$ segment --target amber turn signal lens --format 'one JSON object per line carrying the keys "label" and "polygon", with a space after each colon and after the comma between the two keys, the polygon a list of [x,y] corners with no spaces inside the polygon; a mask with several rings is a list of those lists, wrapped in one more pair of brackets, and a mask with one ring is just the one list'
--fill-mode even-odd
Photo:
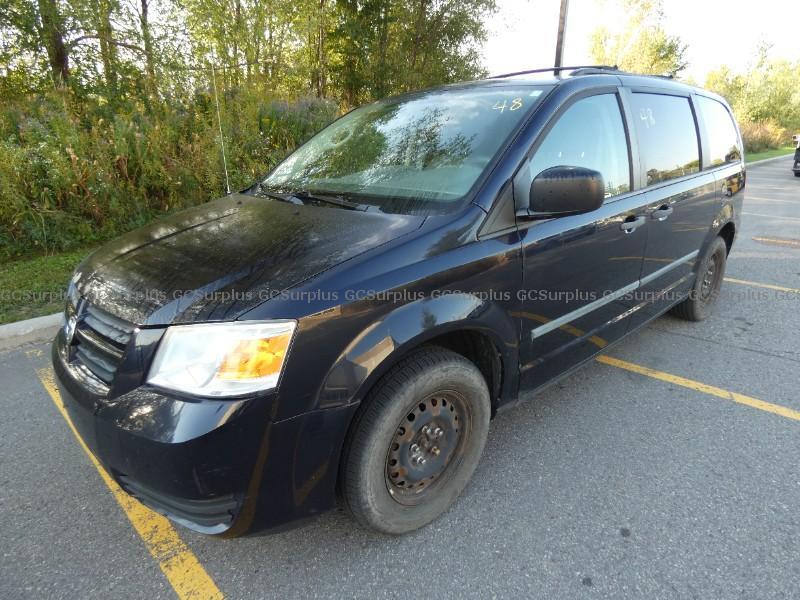
{"label": "amber turn signal lens", "polygon": [[227,380],[256,379],[279,374],[291,339],[291,332],[266,339],[241,340],[225,357],[218,370],[217,378]]}

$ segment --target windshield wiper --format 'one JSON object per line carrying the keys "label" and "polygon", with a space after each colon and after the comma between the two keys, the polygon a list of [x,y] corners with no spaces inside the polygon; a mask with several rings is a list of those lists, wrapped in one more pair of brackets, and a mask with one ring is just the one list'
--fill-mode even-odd
{"label": "windshield wiper", "polygon": [[337,194],[314,192],[306,190],[299,190],[291,193],[291,195],[301,200],[318,201],[331,204],[352,210],[356,210],[365,211],[378,208],[371,205],[354,202],[346,199],[342,196]]}
{"label": "windshield wiper", "polygon": [[305,204],[302,199],[293,194],[289,194],[279,193],[266,188],[263,183],[258,183],[255,187],[255,192],[265,196],[282,201],[297,205],[303,205]]}
{"label": "windshield wiper", "polygon": [[268,188],[262,183],[258,183],[255,187],[256,193],[282,201],[298,205],[303,205],[307,202],[321,202],[352,210],[366,211],[371,210],[379,210],[379,208],[373,205],[354,202],[345,198],[339,194],[328,192],[312,192],[307,190],[303,190],[279,192],[273,189]]}

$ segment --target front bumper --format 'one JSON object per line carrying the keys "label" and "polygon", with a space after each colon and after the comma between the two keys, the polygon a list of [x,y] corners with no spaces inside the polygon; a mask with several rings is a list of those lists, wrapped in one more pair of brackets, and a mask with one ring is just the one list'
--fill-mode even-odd
{"label": "front bumper", "polygon": [[90,384],[81,380],[86,376],[69,362],[62,331],[53,344],[52,357],[57,383],[70,418],[86,444],[117,483],[144,504],[180,524],[202,533],[236,535],[255,530],[278,527],[331,508],[335,503],[335,487],[340,449],[355,406],[321,409],[280,421],[271,419],[278,403],[275,392],[242,400],[184,399],[142,384],[112,398],[92,393]]}

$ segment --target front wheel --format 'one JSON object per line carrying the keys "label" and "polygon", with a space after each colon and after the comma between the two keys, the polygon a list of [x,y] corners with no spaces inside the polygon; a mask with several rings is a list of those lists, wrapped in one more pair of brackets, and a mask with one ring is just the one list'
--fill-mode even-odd
{"label": "front wheel", "polygon": [[703,257],[698,268],[696,280],[688,298],[673,308],[671,312],[678,317],[692,321],[701,321],[710,316],[717,299],[725,273],[727,254],[727,247],[723,238],[717,237],[710,245]]}
{"label": "front wheel", "polygon": [[485,379],[475,365],[461,355],[439,347],[428,347],[417,351],[401,361],[381,380],[365,400],[356,417],[344,449],[340,478],[342,495],[345,506],[359,523],[388,534],[402,534],[426,525],[448,509],[468,483],[480,459],[488,433],[490,414],[490,398]]}

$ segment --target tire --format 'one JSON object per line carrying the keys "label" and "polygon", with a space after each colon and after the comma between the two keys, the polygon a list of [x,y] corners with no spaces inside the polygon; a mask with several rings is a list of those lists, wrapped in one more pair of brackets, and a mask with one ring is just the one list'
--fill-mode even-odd
{"label": "tire", "polygon": [[798,172],[794,172],[794,176],[796,177],[800,177],[800,171],[796,171]]}
{"label": "tire", "polygon": [[670,311],[673,315],[689,321],[701,321],[710,316],[716,303],[724,276],[727,256],[727,247],[722,237],[717,237],[709,246],[699,266],[694,284],[687,299],[676,306]]}
{"label": "tire", "polygon": [[378,383],[359,408],[344,447],[340,470],[340,489],[344,505],[359,524],[387,534],[401,534],[415,530],[431,522],[447,510],[467,485],[480,459],[488,433],[491,408],[489,393],[485,379],[474,364],[462,356],[446,349],[431,346],[417,350],[394,366]]}

